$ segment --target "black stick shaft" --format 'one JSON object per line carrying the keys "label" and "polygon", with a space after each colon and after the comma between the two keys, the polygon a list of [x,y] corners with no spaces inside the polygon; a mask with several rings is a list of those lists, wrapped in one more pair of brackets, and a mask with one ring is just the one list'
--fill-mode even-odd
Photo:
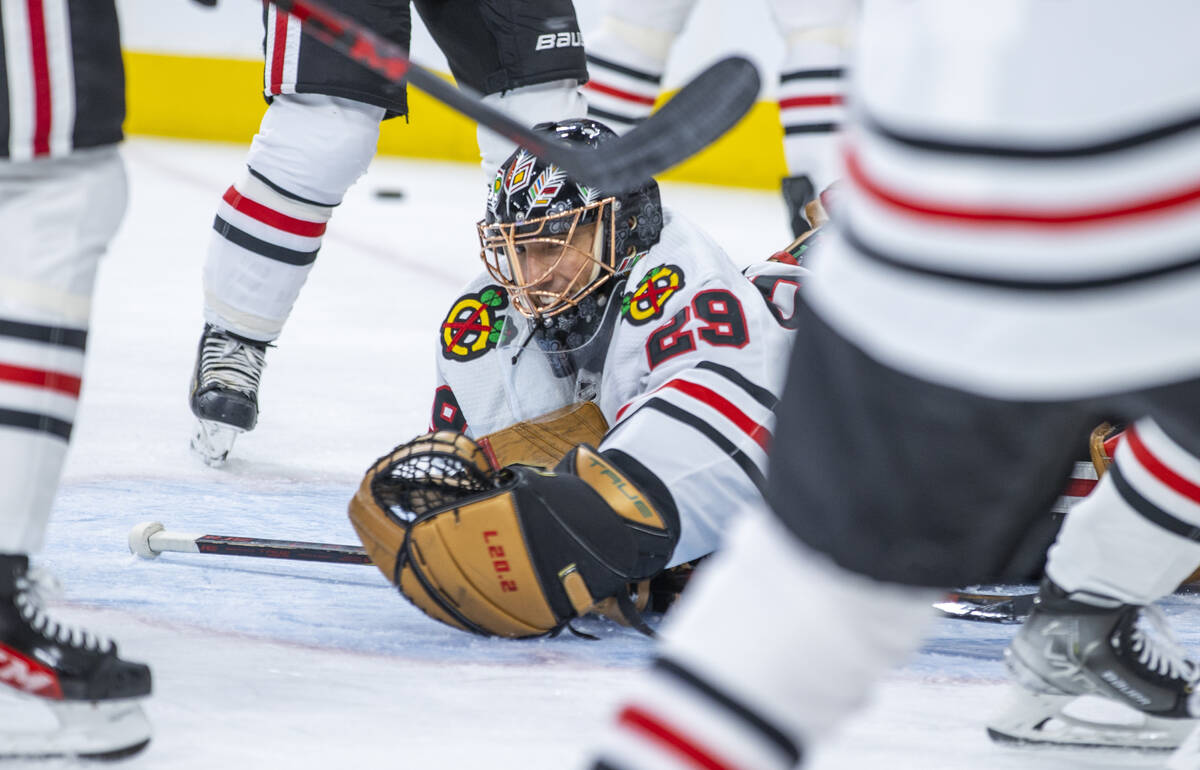
{"label": "black stick shaft", "polygon": [[195,541],[198,550],[202,553],[307,561],[358,564],[371,564],[363,548],[359,546],[214,535],[204,535]]}

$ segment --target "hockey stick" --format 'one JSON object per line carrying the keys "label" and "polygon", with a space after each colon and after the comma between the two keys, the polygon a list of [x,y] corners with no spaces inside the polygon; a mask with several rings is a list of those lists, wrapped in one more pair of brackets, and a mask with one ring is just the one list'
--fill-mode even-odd
{"label": "hockey stick", "polygon": [[941,601],[934,603],[933,607],[943,616],[958,619],[1010,624],[1023,622],[1032,608],[1037,586],[1033,586],[1031,591],[1019,593],[985,593],[951,592]]}
{"label": "hockey stick", "polygon": [[[979,593],[952,591],[942,600],[933,604],[934,609],[943,617],[967,620],[1010,624],[1023,622],[1030,613],[1037,595],[1037,585],[1031,585],[1012,592]],[[1200,593],[1200,583],[1184,583],[1173,592],[1177,596],[1194,596]]]}
{"label": "hockey stick", "polygon": [[731,129],[754,104],[761,84],[755,66],[743,57],[728,57],[715,63],[683,87],[668,103],[627,134],[596,149],[582,150],[541,134],[483,103],[481,96],[464,87],[453,85],[412,61],[404,48],[374,33],[355,20],[334,12],[320,0],[268,0],[280,10],[298,18],[308,34],[393,83],[407,82],[446,105],[562,168],[581,181],[615,193],[643,185],[650,177],[690,157]]}
{"label": "hockey stick", "polygon": [[361,546],[188,533],[166,531],[160,522],[146,522],[135,526],[129,533],[128,541],[131,552],[143,558],[152,559],[164,552],[200,553],[348,564],[372,564]]}

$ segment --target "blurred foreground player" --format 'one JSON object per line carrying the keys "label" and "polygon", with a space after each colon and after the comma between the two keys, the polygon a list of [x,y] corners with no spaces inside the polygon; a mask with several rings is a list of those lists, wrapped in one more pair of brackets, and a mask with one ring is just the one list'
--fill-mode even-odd
{"label": "blurred foreground player", "polygon": [[[786,50],[779,74],[778,101],[788,177],[782,179],[782,191],[793,233],[796,238],[816,225],[805,218],[804,207],[834,181],[837,168],[834,140],[843,119],[844,67],[856,2],[852,0],[768,0],[769,11]],[[622,134],[647,118],[658,96],[670,52],[696,4],[696,0],[607,0],[599,28],[588,33],[587,54],[590,79],[585,88],[590,116],[603,121]],[[736,40],[739,45],[754,48],[754,40]]]}
{"label": "blurred foreground player", "polygon": [[[1127,418],[1135,425],[1094,494],[1070,513],[1051,551],[1037,606],[1006,655],[1017,696],[1012,710],[990,724],[994,737],[1067,744],[1171,747],[1195,724],[1199,673],[1150,603],[1174,589],[1200,563],[1200,258],[1200,51],[1193,42],[1200,6],[1183,0],[1143,3],[1135,16],[1115,0],[976,4],[871,0],[865,4],[855,69],[855,110],[846,153],[848,187],[839,213],[840,235],[813,256],[765,495],[775,514],[746,517],[668,623],[666,643],[644,690],[629,698],[595,767],[628,769],[666,766],[792,768],[863,700],[874,681],[916,647],[937,588],[1002,580],[1033,519],[1046,514],[1071,466],[1078,439],[1103,417]],[[1061,708],[1085,693],[1107,699],[1107,708],[1064,715]]]}
{"label": "blurred foreground player", "polygon": [[[350,187],[366,170],[375,152],[382,119],[408,115],[405,86],[395,85],[302,32],[300,20],[269,5],[264,9],[265,39],[264,92],[270,103],[248,153],[246,174],[227,190],[218,209],[203,273],[205,327],[201,335],[189,397],[191,410],[199,420],[191,444],[210,465],[222,464],[238,434],[255,428],[259,414],[258,393],[267,348],[280,334],[318,255],[328,221]],[[413,0],[427,28],[447,58],[456,81],[486,95],[485,102],[528,124],[586,114],[578,84],[586,80],[586,64],[572,0]],[[331,6],[407,48],[411,29],[409,0],[338,0]],[[478,135],[483,167],[488,179],[514,148],[510,141],[481,127]]]}
{"label": "blurred foreground player", "polygon": [[[629,193],[613,194],[577,182],[521,149],[509,158],[496,177],[479,230],[485,269],[453,303],[439,329],[438,378],[431,433],[399,447],[372,467],[351,505],[351,518],[372,559],[414,604],[436,619],[475,633],[516,637],[558,632],[574,617],[598,610],[640,626],[626,587],[710,553],[741,509],[761,502],[767,448],[792,333],[797,292],[804,270],[786,255],[741,271],[701,229],[661,204],[654,180]],[[613,131],[586,118],[545,127],[561,139],[585,148],[615,139]],[[651,593],[644,584],[635,592],[642,603]]]}
{"label": "blurred foreground player", "polygon": [[124,78],[114,0],[6,0],[0,8],[4,96],[0,103],[0,223],[5,245],[0,255],[0,477],[4,503],[0,511],[0,680],[4,691],[48,705],[61,724],[56,731],[11,733],[0,725],[0,756],[119,756],[141,750],[150,740],[150,727],[138,703],[152,688],[148,667],[118,658],[116,646],[87,632],[63,626],[45,615],[38,598],[38,579],[29,566],[29,554],[41,547],[77,407],[95,272],[126,207],[126,181],[118,147],[124,115]]}

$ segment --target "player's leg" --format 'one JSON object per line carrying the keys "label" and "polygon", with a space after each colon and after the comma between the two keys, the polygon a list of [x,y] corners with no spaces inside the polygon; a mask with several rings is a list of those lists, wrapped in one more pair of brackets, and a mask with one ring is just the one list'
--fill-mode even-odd
{"label": "player's leg", "polygon": [[614,768],[668,767],[663,756],[706,752],[728,766],[791,768],[805,745],[820,739],[864,699],[874,681],[915,647],[939,587],[1005,578],[1010,565],[1022,563],[1028,522],[1049,510],[1069,469],[1077,439],[1086,432],[1089,416],[1074,408],[993,400],[907,376],[871,359],[802,306],[788,384],[780,404],[766,495],[777,517],[750,516],[740,524],[727,550],[685,595],[676,615],[668,619],[663,657],[652,680],[627,705],[603,756]]}
{"label": "player's leg", "polygon": [[[209,463],[222,463],[237,433],[255,428],[258,415],[258,393],[267,344],[278,338],[319,252],[328,220],[350,186],[366,171],[377,145],[381,119],[406,112],[405,91],[304,34],[298,20],[268,4],[264,14],[266,59],[263,91],[271,101],[248,154],[246,174],[228,189],[219,204],[204,270],[205,326],[199,344],[190,397],[191,410],[200,419],[192,444]],[[343,0],[339,7],[393,40],[408,41],[410,26],[408,3],[398,0],[390,5],[357,0]]]}
{"label": "player's leg", "polygon": [[0,251],[0,485],[5,503],[0,508],[0,682],[5,692],[35,699],[53,709],[62,724],[58,731],[12,734],[0,725],[0,755],[119,753],[142,748],[149,739],[149,725],[136,701],[150,693],[149,669],[117,658],[116,647],[100,645],[91,635],[57,627],[40,609],[28,567],[28,555],[40,549],[72,429],[81,383],[92,291],[97,264],[121,218],[125,205],[125,175],[115,146],[55,159],[20,162],[0,161],[0,232],[5,233],[5,248]]}
{"label": "player's leg", "polygon": [[39,550],[74,421],[81,384],[92,292],[98,262],[124,213],[127,181],[115,146],[58,159],[23,162],[0,161],[0,232],[5,232],[5,247],[0,253],[0,488],[5,489],[5,504],[0,507],[0,553],[28,553]]}
{"label": "player's leg", "polygon": [[[1200,563],[1200,425],[1193,408],[1200,397],[1200,382],[1153,391],[1148,408],[1161,412],[1161,422],[1146,417],[1125,430],[1110,468],[1091,495],[1071,510],[1049,555],[1045,578],[1032,614],[1005,654],[1019,690],[1011,709],[992,723],[993,737],[1048,742],[1161,746],[1177,745],[1193,725],[1192,718],[1200,715],[1200,701],[1193,694],[1200,681],[1200,667],[1176,644],[1162,614],[1146,607],[1174,590]],[[1064,715],[1061,710],[1078,695],[1099,693],[1154,717],[1124,730],[1108,724],[1090,724]]]}
{"label": "player's leg", "polygon": [[[484,95],[487,104],[530,126],[543,122],[585,117],[587,106],[579,87],[588,77],[581,36],[571,0],[535,0],[529,3],[512,0],[413,0],[421,18],[445,56],[456,81]],[[516,147],[513,142],[481,126],[477,133],[483,171],[488,182]]]}
{"label": "player's leg", "polygon": [[614,0],[606,5],[606,12],[599,26],[587,39],[587,55],[590,80],[585,88],[589,116],[606,124],[619,133],[624,133],[644,120],[651,112],[660,89],[670,50],[695,5],[695,0]]}
{"label": "player's leg", "polygon": [[813,743],[823,738],[842,715],[858,706],[875,680],[914,648],[936,594],[929,591],[876,582],[843,570],[823,555],[807,548],[772,515],[757,510],[743,515],[722,550],[700,569],[665,624],[659,655],[647,676],[626,696],[598,754],[595,770],[677,767],[740,767],[783,770],[797,767]]}
{"label": "player's leg", "polygon": [[847,58],[854,8],[853,0],[771,0],[772,13],[784,42],[785,53],[780,72],[778,99],[783,135],[783,145],[788,175],[782,182],[782,191],[794,235],[798,237],[813,226],[804,216],[804,206],[835,180],[838,170],[834,139],[843,119],[844,71]]}

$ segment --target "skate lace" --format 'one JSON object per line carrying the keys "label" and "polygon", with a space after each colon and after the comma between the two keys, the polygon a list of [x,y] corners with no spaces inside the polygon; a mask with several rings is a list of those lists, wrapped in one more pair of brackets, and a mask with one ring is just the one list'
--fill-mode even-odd
{"label": "skate lace", "polygon": [[202,385],[217,384],[255,397],[257,393],[262,372],[265,365],[265,345],[261,347],[245,343],[214,329],[205,338],[201,353],[200,380]]}
{"label": "skate lace", "polygon": [[37,634],[59,644],[89,651],[104,652],[112,650],[114,646],[112,640],[81,629],[75,628],[50,618],[42,605],[62,594],[61,584],[52,574],[37,568],[32,568],[23,576],[17,578],[14,602],[21,616]]}
{"label": "skate lace", "polygon": [[1194,683],[1200,679],[1200,669],[1189,657],[1168,624],[1161,610],[1153,606],[1147,606],[1142,608],[1129,633],[1129,648],[1137,657],[1139,664],[1163,677]]}

